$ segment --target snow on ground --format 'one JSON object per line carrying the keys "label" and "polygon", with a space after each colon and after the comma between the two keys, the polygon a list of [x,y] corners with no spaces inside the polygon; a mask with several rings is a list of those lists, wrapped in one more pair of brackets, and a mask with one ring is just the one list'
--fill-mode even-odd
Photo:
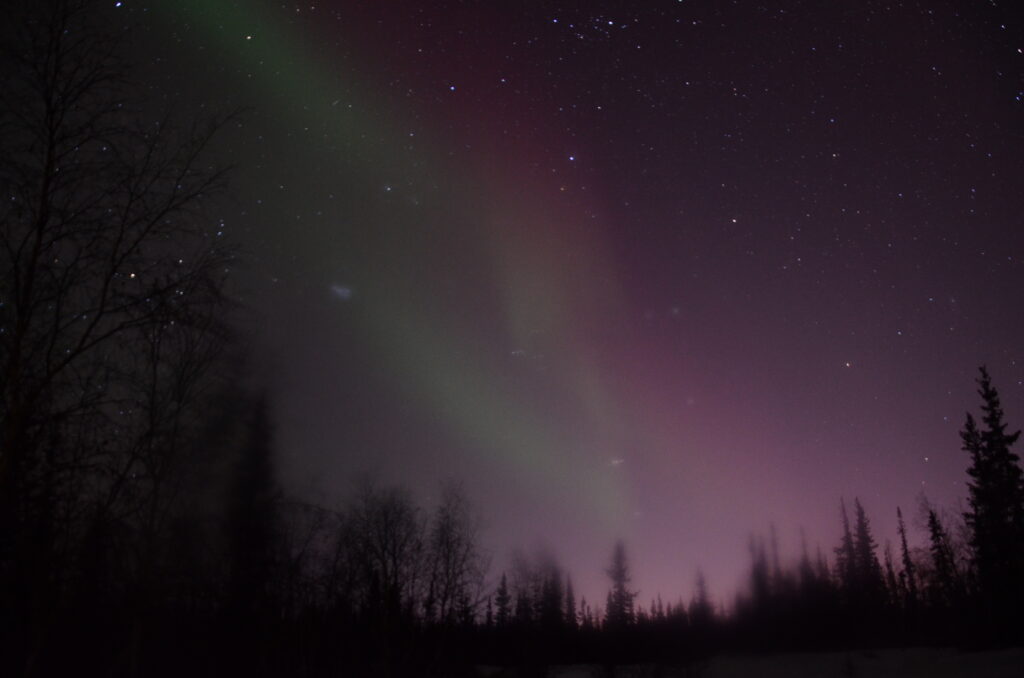
{"label": "snow on ground", "polygon": [[[549,678],[961,678],[1024,678],[1024,648],[985,652],[960,652],[954,649],[932,648],[903,649],[828,653],[803,653],[751,656],[723,656],[685,667],[658,667],[648,666],[618,667],[614,672],[602,667],[590,665],[552,667],[548,673]],[[514,677],[515,671],[493,671],[480,673],[498,678]]]}

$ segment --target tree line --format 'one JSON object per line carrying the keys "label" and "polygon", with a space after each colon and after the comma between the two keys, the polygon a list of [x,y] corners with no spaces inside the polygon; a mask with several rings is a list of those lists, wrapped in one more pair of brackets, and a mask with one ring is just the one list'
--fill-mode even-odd
{"label": "tree line", "polygon": [[[698,575],[691,602],[664,603],[659,595],[644,607],[630,586],[629,568],[623,543],[615,544],[608,567],[609,589],[603,610],[581,601],[577,608],[568,577],[562,585],[558,567],[548,564],[532,578],[517,573],[512,588],[503,573],[496,592],[497,616],[486,615],[482,625],[511,645],[521,660],[529,651],[563,661],[689,661],[720,651],[838,650],[854,648],[932,644],[985,647],[1024,642],[1024,626],[1018,618],[1024,603],[1024,485],[1019,456],[1010,449],[1021,433],[1009,431],[998,392],[984,366],[977,381],[982,413],[980,423],[968,412],[960,437],[966,463],[967,509],[960,513],[945,513],[920,497],[916,515],[928,539],[921,545],[911,544],[902,507],[892,507],[897,521],[896,545],[887,540],[881,549],[860,498],[839,502],[840,541],[830,552],[811,552],[804,538],[795,564],[782,566],[774,526],[768,538],[754,536],[749,542],[750,568],[746,585],[729,605],[714,605],[709,599],[702,575]],[[526,635],[530,642],[515,646],[515,637]],[[558,640],[545,648],[544,637]]]}
{"label": "tree line", "polygon": [[491,572],[474,509],[457,484],[445,485],[431,508],[419,507],[406,490],[367,483],[344,506],[318,506],[283,495],[276,481],[270,396],[248,380],[244,346],[229,320],[233,307],[225,286],[237,259],[214,212],[226,175],[209,156],[210,142],[231,116],[183,125],[134,96],[116,35],[108,33],[90,0],[18,2],[0,31],[7,83],[0,111],[0,494],[0,668],[11,676],[57,675],[87,669],[116,676],[245,673],[252,675],[452,675],[479,664],[501,664],[536,672],[554,662],[688,662],[731,650],[819,649],[933,643],[980,646],[1024,641],[1024,481],[998,393],[984,367],[979,375],[980,420],[968,414],[960,437],[967,467],[968,507],[961,515],[947,515],[925,503],[919,511],[928,543],[913,546],[898,506],[896,543],[880,548],[861,500],[839,502],[840,543],[812,555],[805,543],[794,566],[781,565],[775,535],[751,538],[748,586],[734,601],[712,601],[699,573],[690,600],[638,599],[624,542],[613,544],[607,564],[608,594],[600,602],[578,597],[569,574],[552,554],[517,555],[504,573]]}

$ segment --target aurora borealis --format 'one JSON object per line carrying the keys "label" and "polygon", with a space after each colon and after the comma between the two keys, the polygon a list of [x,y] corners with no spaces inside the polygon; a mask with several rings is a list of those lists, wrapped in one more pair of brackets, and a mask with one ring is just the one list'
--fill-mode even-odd
{"label": "aurora borealis", "polygon": [[1024,423],[1024,223],[1024,20],[1011,2],[530,2],[383,1],[146,3],[128,0],[110,7],[111,20],[133,24],[133,52],[152,93],[184,110],[246,110],[216,149],[235,169],[223,228],[246,252],[235,282],[275,404],[278,459],[289,492],[341,502],[361,476],[408,485],[428,501],[443,479],[459,479],[480,511],[497,573],[513,549],[545,544],[572,573],[587,598],[604,596],[606,561],[615,537],[627,540],[642,603],[657,595],[688,598],[698,567],[726,603],[747,568],[746,539],[775,525],[786,557],[796,555],[801,530],[828,555],[836,542],[839,498],[861,497],[881,544],[894,539],[896,505],[913,517],[921,495],[953,514],[965,495],[965,460],[957,434],[966,410],[977,406],[973,381],[979,364],[989,365],[1012,425]]}

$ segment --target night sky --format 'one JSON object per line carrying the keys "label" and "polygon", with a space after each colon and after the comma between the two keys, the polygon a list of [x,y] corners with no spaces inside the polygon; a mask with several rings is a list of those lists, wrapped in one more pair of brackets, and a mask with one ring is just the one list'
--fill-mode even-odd
{"label": "night sky", "polygon": [[141,94],[188,117],[243,107],[245,114],[221,136],[211,158],[235,165],[229,200],[217,209],[225,231],[245,252],[234,283],[257,357],[253,367],[275,401],[279,466],[288,492],[330,505],[345,501],[361,478],[407,485],[427,507],[445,479],[460,480],[481,514],[495,578],[514,549],[547,548],[572,572],[579,592],[602,604],[612,542],[625,538],[640,599],[689,597],[698,566],[717,597],[729,601],[748,566],[747,537],[776,525],[786,559],[798,554],[800,528],[830,556],[839,536],[839,498],[861,497],[880,543],[895,538],[895,506],[911,516],[912,540],[923,544],[917,509],[921,494],[953,515],[966,494],[966,460],[957,435],[967,409],[977,409],[976,367],[988,364],[1012,425],[1024,425],[1024,23],[1018,3],[997,1],[718,2],[689,0],[534,2],[339,0],[306,3],[214,0],[123,1],[106,8],[116,25],[128,25]]}

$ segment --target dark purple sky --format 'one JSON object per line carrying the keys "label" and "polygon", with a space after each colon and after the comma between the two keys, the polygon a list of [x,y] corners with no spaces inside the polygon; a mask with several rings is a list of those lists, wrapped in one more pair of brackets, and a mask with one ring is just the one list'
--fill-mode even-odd
{"label": "dark purple sky", "polygon": [[914,517],[921,494],[953,513],[964,494],[966,460],[956,435],[966,410],[977,406],[973,382],[979,364],[988,364],[1012,424],[1024,423],[1024,23],[1015,2],[727,2],[660,0],[617,2],[323,1],[126,2],[113,15],[140,23],[135,47],[154,92],[190,112],[246,106],[251,111],[222,137],[218,155],[238,166],[224,227],[249,253],[239,279],[276,399],[280,463],[287,488],[326,503],[342,502],[362,475],[409,485],[427,506],[443,479],[460,479],[483,516],[496,576],[513,548],[545,545],[571,570],[587,598],[604,597],[604,569],[615,537],[625,537],[643,603],[656,593],[688,598],[699,566],[718,596],[730,597],[747,566],[746,539],[776,524],[785,554],[796,556],[800,527],[830,554],[838,536],[838,498],[861,497],[881,542],[893,538],[896,505]]}

